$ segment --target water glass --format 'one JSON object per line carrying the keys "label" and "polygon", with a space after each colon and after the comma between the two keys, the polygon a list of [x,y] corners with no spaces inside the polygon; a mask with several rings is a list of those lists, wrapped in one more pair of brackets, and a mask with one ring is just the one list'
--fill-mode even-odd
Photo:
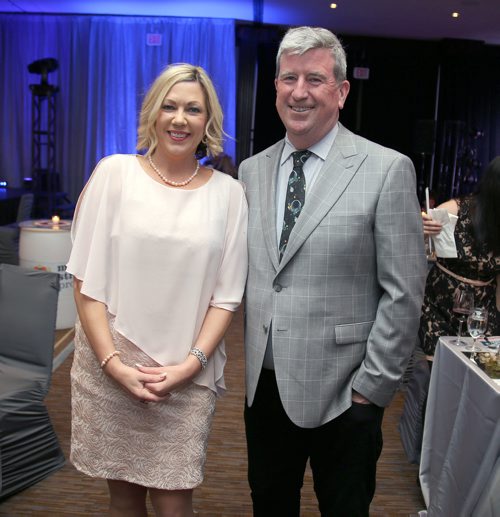
{"label": "water glass", "polygon": [[488,318],[488,313],[486,309],[478,307],[472,308],[472,310],[467,319],[467,328],[469,333],[473,339],[473,344],[466,347],[470,351],[476,352],[481,350],[481,348],[477,346],[476,342],[479,337],[484,336],[487,328]]}

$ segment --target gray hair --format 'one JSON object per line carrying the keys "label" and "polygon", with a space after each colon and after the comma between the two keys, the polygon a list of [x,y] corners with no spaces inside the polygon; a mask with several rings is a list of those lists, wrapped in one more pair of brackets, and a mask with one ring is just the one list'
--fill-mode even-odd
{"label": "gray hair", "polygon": [[346,80],[347,74],[347,63],[345,50],[337,37],[330,31],[324,28],[303,26],[289,29],[281,41],[276,58],[276,78],[279,74],[280,60],[283,54],[286,53],[293,55],[302,55],[311,49],[322,48],[329,49],[334,59],[334,66],[333,73],[337,83]]}

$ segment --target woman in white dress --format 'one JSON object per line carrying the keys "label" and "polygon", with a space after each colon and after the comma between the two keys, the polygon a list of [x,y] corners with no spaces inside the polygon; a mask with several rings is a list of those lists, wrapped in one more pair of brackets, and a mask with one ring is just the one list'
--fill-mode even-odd
{"label": "woman in white dress", "polygon": [[193,516],[192,490],[202,482],[207,442],[217,395],[225,390],[223,371],[226,360],[223,337],[242,298],[247,271],[247,207],[242,185],[226,174],[201,166],[196,158],[205,152],[214,157],[222,151],[222,112],[213,86],[204,69],[187,64],[170,65],[155,81],[143,101],[138,132],[138,149],[145,149],[145,155],[112,155],[100,161],[79,198],[72,231],[73,247],[67,270],[74,275],[75,296],[78,312],[72,380],[72,429],[71,460],[77,469],[89,475],[107,479],[110,495],[110,516],[147,516],[146,499],[148,493],[157,515]]}

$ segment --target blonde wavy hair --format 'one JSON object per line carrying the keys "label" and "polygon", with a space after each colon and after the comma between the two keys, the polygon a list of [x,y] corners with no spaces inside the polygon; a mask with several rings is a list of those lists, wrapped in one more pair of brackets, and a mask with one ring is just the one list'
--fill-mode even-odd
{"label": "blonde wavy hair", "polygon": [[153,154],[158,144],[155,128],[157,117],[166,96],[173,86],[180,82],[195,82],[199,83],[204,93],[207,110],[207,121],[203,137],[196,152],[197,156],[202,157],[205,153],[211,156],[215,156],[222,152],[223,134],[223,115],[219,100],[211,79],[203,68],[186,63],[170,64],[156,79],[146,94],[140,112],[138,132],[137,149],[141,150],[146,149],[145,157]]}

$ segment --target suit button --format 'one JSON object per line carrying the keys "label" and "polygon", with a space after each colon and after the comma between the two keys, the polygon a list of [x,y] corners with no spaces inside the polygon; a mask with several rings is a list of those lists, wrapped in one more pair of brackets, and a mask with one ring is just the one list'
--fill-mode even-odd
{"label": "suit button", "polygon": [[268,332],[268,326],[264,324],[263,327],[264,333],[267,334]]}
{"label": "suit button", "polygon": [[277,285],[274,285],[274,288],[275,292],[281,292],[282,288],[283,287],[279,284],[275,284]]}

